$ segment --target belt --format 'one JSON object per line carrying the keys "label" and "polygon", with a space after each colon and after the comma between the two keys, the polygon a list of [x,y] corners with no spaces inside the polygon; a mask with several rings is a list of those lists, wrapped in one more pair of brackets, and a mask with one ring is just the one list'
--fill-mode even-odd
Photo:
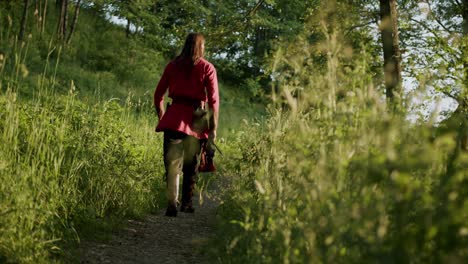
{"label": "belt", "polygon": [[186,97],[176,97],[172,98],[172,104],[181,104],[185,105],[192,106],[195,108],[201,107],[204,108],[205,104],[205,102],[200,100],[195,99]]}

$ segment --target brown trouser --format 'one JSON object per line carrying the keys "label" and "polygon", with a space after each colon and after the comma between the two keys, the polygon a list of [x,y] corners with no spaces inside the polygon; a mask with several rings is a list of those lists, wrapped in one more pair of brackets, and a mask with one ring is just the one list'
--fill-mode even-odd
{"label": "brown trouser", "polygon": [[180,132],[170,131],[164,131],[164,143],[163,147],[164,153],[164,163],[166,171],[167,192],[166,193],[169,205],[177,206],[178,202],[179,180],[182,173],[183,173],[182,196],[182,206],[192,206],[192,200],[193,192],[198,176],[198,167],[201,148],[201,140],[198,139]]}

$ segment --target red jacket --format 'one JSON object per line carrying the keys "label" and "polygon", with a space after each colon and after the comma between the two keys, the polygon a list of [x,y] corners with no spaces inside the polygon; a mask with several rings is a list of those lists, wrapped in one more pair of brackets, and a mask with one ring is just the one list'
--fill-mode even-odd
{"label": "red jacket", "polygon": [[[154,105],[160,112],[164,107],[164,95],[169,88],[168,96],[173,99],[173,101],[171,105],[162,116],[156,129],[157,132],[168,130],[178,131],[202,139],[208,138],[208,130],[200,133],[193,130],[192,126],[194,106],[186,103],[191,100],[205,102],[213,111],[217,113],[219,109],[219,97],[217,77],[215,67],[205,59],[201,59],[193,68],[187,68],[184,63],[176,64],[173,60],[167,65],[154,93]],[[184,99],[182,100],[174,100],[175,99]]]}

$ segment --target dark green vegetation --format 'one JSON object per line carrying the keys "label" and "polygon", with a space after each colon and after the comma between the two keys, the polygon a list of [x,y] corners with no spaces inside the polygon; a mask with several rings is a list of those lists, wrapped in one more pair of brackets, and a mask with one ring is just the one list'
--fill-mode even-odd
{"label": "dark green vegetation", "polygon": [[[77,24],[77,32],[69,45],[62,45],[62,41],[55,38],[56,14],[54,3],[49,3],[46,20],[38,19],[37,1],[30,3],[23,41],[18,40],[17,33],[23,4],[18,1],[8,1],[0,3],[0,180],[0,261],[17,262],[46,263],[68,254],[66,249],[75,247],[80,238],[87,236],[103,236],[101,228],[111,229],[124,218],[143,216],[160,205],[159,195],[163,189],[161,153],[160,138],[153,133],[155,123],[149,104],[151,98],[143,93],[153,87],[164,59],[156,52],[145,48],[136,41],[126,41],[125,32],[89,11],[81,12],[81,23]],[[42,29],[42,21],[47,22]]]}
{"label": "dark green vegetation", "polygon": [[[217,157],[220,170],[230,183],[219,212],[219,236],[213,243],[213,257],[221,262],[243,263],[464,263],[468,257],[468,155],[467,151],[468,23],[468,0],[427,1],[423,4],[405,0],[355,1],[228,0],[224,1],[112,1],[25,0],[0,2],[0,262],[58,262],[78,240],[124,218],[142,216],[158,208],[162,186],[161,138],[153,133],[155,118],[152,112],[152,92],[165,63],[177,53],[188,30],[203,31],[207,37],[208,59],[214,62],[221,80],[221,115],[219,143],[225,154]],[[437,125],[429,109],[415,121],[408,121],[407,116],[414,113],[414,97],[426,104],[435,100],[423,98],[418,94],[434,94],[453,98],[454,111],[443,113],[445,120]],[[123,26],[112,25],[105,17],[113,13],[128,23]],[[414,83],[401,83],[401,76]]]}
{"label": "dark green vegetation", "polygon": [[[269,65],[269,70],[275,77],[271,116],[262,131],[253,126],[237,133],[240,150],[232,151],[232,184],[219,211],[220,216],[219,235],[225,238],[224,243],[216,242],[217,258],[222,262],[251,263],[464,263],[468,258],[468,169],[466,100],[467,96],[467,76],[463,74],[466,57],[459,56],[460,52],[465,52],[467,40],[459,24],[446,25],[448,21],[440,13],[449,1],[431,2],[432,13],[416,23],[414,16],[421,13],[412,3],[401,1],[401,35],[408,53],[402,63],[406,69],[404,75],[417,77],[419,90],[424,91],[431,87],[458,100],[458,108],[436,127],[432,118],[409,122],[406,118],[414,95],[394,93],[392,102],[385,106],[381,46],[372,40],[376,33],[366,23],[378,18],[378,7],[364,1],[354,1],[352,6],[337,0],[335,4],[323,4],[312,10],[305,19],[305,28],[293,42],[279,43]],[[452,16],[457,16],[462,21],[461,8],[452,0]],[[422,26],[431,31],[437,27],[435,34],[421,36]],[[458,45],[450,45],[448,38],[455,38]],[[446,65],[438,56],[443,56],[452,64]],[[363,10],[369,12],[369,17],[362,16]],[[454,35],[445,34],[444,30],[451,30]],[[448,29],[443,29],[438,23],[443,23]],[[434,17],[441,21],[430,20]]]}

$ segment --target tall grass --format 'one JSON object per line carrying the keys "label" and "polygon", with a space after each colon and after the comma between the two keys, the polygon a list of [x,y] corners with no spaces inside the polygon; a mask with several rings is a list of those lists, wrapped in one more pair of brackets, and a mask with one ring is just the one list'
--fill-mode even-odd
{"label": "tall grass", "polygon": [[[371,69],[372,58],[364,48],[352,51],[337,31],[324,26],[323,41],[311,46],[308,39],[299,37],[295,43],[277,52],[272,68],[278,82],[278,96],[265,132],[250,128],[241,135],[237,143],[242,153],[231,166],[232,184],[220,209],[220,238],[216,240],[217,256],[221,262],[242,263],[417,263],[462,263],[468,258],[468,174],[468,154],[460,150],[457,139],[460,130],[434,137],[431,123],[411,124],[405,118],[405,113],[388,113]],[[313,59],[316,54],[324,54],[325,69]]]}
{"label": "tall grass", "polygon": [[[143,215],[158,206],[160,190],[163,186],[160,137],[154,134],[155,118],[146,112],[136,113],[132,104],[121,102],[116,99],[106,100],[93,104],[86,103],[77,99],[75,83],[71,81],[66,87],[61,87],[54,77],[60,62],[52,65],[47,60],[44,72],[33,82],[26,77],[28,73],[24,61],[27,56],[27,45],[22,45],[0,61],[0,252],[0,261],[28,263],[49,262],[52,256],[63,253],[63,246],[79,240],[82,231],[100,219],[111,216],[118,217]],[[34,98],[25,100],[20,97],[21,89],[31,89]],[[15,58],[5,70],[9,58]],[[56,91],[68,90],[67,94]]]}

